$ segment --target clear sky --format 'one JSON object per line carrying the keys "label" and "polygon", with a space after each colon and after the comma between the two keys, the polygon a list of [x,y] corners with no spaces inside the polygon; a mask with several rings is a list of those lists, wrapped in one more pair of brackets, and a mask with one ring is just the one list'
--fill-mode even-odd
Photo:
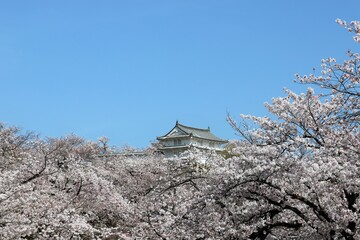
{"label": "clear sky", "polygon": [[360,20],[360,0],[270,0],[220,0],[151,0],[113,0],[99,1],[87,0],[37,1],[0,0],[0,121],[39,133],[44,137],[59,137],[72,133],[94,141],[101,136],[108,136],[112,145],[122,146],[126,144],[136,147],[145,147],[158,136],[167,133],[178,119],[182,124],[205,128],[209,126],[216,135],[225,139],[236,139],[234,133],[226,121],[227,112],[236,117],[241,113],[262,116],[266,114],[263,103],[283,94],[283,86],[298,92],[303,91],[304,87],[293,83],[295,73],[306,74],[311,73],[313,67],[319,67],[321,58],[334,57],[344,60],[346,50],[351,49],[358,51],[360,47],[352,41],[352,35],[334,22],[337,17],[346,20]]}

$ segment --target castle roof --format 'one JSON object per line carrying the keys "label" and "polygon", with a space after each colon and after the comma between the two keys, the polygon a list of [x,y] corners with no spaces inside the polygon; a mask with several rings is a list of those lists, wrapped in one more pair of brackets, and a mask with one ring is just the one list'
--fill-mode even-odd
{"label": "castle roof", "polygon": [[192,127],[181,124],[177,121],[175,127],[172,128],[168,133],[163,136],[156,138],[159,140],[163,140],[171,138],[192,137],[208,140],[224,143],[228,142],[227,141],[219,138],[212,133],[211,132],[209,127],[205,129]]}

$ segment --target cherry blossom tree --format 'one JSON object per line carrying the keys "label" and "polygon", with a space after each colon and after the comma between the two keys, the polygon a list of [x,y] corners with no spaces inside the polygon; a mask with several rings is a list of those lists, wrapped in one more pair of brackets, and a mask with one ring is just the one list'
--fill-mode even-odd
{"label": "cherry blossom tree", "polygon": [[[240,156],[235,159],[243,162],[246,167],[242,167],[237,180],[232,180],[224,196],[235,195],[237,199],[242,199],[241,204],[248,203],[251,210],[245,224],[251,229],[248,236],[250,239],[293,238],[300,239],[304,238],[317,239],[356,239],[360,238],[359,227],[359,192],[360,174],[359,170],[360,148],[359,110],[360,105],[359,83],[360,79],[359,54],[348,52],[349,59],[340,64],[333,58],[323,60],[321,75],[296,75],[298,83],[313,85],[323,90],[320,94],[315,94],[313,89],[309,88],[307,93],[298,95],[286,89],[286,97],[274,98],[271,104],[265,105],[274,118],[242,115],[242,124],[237,124],[233,118],[228,118],[229,123],[243,138],[242,147],[235,149]],[[349,25],[356,34],[355,40],[358,41],[359,29],[359,22],[353,22]],[[259,127],[251,130],[248,120]],[[341,24],[346,25],[343,21],[339,20]]]}
{"label": "cherry blossom tree", "polygon": [[[17,128],[2,126],[0,136],[2,140],[0,187],[0,239],[90,239],[103,238],[110,234],[114,225],[112,221],[119,225],[131,208],[127,202],[115,189],[114,185],[104,177],[107,173],[104,169],[96,168],[89,162],[96,157],[100,150],[99,146],[75,136],[71,136],[58,139],[48,139],[44,140],[32,138],[30,134],[20,134]],[[111,205],[111,211],[107,210]]]}

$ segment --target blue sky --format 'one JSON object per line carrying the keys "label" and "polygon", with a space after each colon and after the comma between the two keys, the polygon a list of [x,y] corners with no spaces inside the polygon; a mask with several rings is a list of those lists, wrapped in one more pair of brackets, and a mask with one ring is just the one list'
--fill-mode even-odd
{"label": "blue sky", "polygon": [[0,121],[39,133],[43,136],[58,137],[72,133],[94,141],[101,136],[109,137],[112,145],[122,146],[126,144],[136,147],[145,147],[158,136],[166,133],[174,126],[176,119],[186,125],[205,128],[209,126],[215,134],[224,139],[233,139],[237,138],[226,121],[227,112],[236,117],[241,113],[262,116],[267,114],[262,104],[274,97],[283,96],[283,86],[298,92],[304,91],[304,87],[293,83],[295,73],[306,74],[312,72],[312,67],[318,67],[322,58],[333,57],[344,60],[346,50],[351,49],[358,51],[360,47],[352,41],[351,34],[334,22],[337,17],[346,20],[359,20],[360,1],[311,0],[293,1],[281,0],[215,1],[211,0],[143,1],[138,0],[118,1],[93,1],[89,0],[65,1],[9,1],[2,0],[0,6]]}

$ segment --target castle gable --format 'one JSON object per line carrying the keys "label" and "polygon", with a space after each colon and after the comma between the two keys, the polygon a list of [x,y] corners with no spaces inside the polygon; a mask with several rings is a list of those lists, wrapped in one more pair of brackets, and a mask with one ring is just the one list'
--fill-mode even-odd
{"label": "castle gable", "polygon": [[171,136],[175,137],[182,136],[186,136],[190,135],[178,127],[177,126],[175,127],[166,135],[163,137],[173,137]]}

